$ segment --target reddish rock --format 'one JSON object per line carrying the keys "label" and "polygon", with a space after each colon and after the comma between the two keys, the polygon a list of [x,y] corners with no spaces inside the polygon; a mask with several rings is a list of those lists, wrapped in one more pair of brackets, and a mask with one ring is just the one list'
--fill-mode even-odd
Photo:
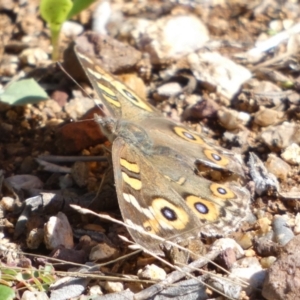
{"label": "reddish rock", "polygon": [[99,126],[93,119],[95,113],[99,114],[99,108],[94,108],[87,113],[82,117],[80,121],[72,123],[67,124],[60,128],[56,133],[57,137],[56,143],[58,148],[60,152],[66,154],[77,153],[84,149],[104,142],[106,139],[100,130]]}

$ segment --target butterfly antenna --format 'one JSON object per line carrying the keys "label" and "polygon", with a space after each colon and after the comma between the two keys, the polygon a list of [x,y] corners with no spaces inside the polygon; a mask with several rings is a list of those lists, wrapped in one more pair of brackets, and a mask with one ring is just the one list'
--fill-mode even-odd
{"label": "butterfly antenna", "polygon": [[74,82],[85,95],[86,93],[88,97],[92,100],[93,100],[96,105],[101,111],[102,113],[106,114],[106,113],[100,104],[101,103],[97,103],[97,100],[93,98],[89,95],[86,92],[78,82],[67,72],[60,62],[57,62],[57,63],[60,68],[70,80]]}

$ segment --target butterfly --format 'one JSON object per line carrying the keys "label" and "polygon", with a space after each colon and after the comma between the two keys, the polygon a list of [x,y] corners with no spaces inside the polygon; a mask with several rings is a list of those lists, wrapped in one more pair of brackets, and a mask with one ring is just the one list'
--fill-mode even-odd
{"label": "butterfly", "polygon": [[[233,174],[240,178],[244,177],[243,166],[234,153],[218,146],[207,138],[189,129],[181,123],[177,123],[163,116],[161,112],[140,97],[132,90],[112,75],[104,70],[94,58],[88,55],[77,45],[75,51],[77,58],[102,102],[110,112],[111,116],[103,118],[98,117],[97,120],[103,132],[112,143],[112,158],[115,184],[119,206],[124,222],[129,225],[129,232],[134,241],[144,248],[157,254],[163,254],[161,249],[162,240],[176,242],[193,237],[198,237],[202,234],[206,236],[222,236],[236,229],[240,222],[245,218],[249,204],[250,196],[249,191],[236,182],[223,182],[214,180],[206,174],[217,172],[221,174]],[[158,235],[161,239],[154,239]]]}

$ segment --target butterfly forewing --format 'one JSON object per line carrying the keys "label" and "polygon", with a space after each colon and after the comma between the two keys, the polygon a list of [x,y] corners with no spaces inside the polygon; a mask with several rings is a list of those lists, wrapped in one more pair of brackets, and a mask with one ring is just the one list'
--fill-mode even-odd
{"label": "butterfly forewing", "polygon": [[147,115],[159,115],[160,113],[151,105],[142,99],[133,91],[122,83],[116,78],[104,70],[91,58],[80,52],[79,48],[75,46],[75,52],[91,83],[99,96],[112,115],[117,118],[134,119],[140,114]]}
{"label": "butterfly forewing", "polygon": [[[75,51],[81,64],[98,94],[111,113],[117,119],[115,126],[107,126],[115,131],[107,136],[113,137],[112,158],[117,195],[121,212],[125,222],[130,226],[129,231],[134,240],[145,248],[159,254],[163,254],[159,246],[162,242],[149,235],[156,235],[166,240],[176,241],[198,236],[201,232],[206,235],[222,235],[234,230],[245,216],[248,209],[250,194],[246,189],[235,183],[218,183],[203,178],[197,169],[201,164],[208,168],[226,171],[244,176],[242,165],[232,152],[216,146],[206,138],[190,130],[181,124],[165,119],[162,114],[119,81],[100,67],[92,58],[87,56],[76,46]],[[105,122],[100,122],[102,127]]]}

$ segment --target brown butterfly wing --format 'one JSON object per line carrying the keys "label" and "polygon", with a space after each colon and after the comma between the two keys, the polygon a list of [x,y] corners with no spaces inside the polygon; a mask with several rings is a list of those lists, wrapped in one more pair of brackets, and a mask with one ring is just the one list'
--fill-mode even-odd
{"label": "brown butterfly wing", "polygon": [[159,236],[164,239],[176,242],[190,237],[198,235],[201,224],[197,216],[191,212],[191,210],[178,193],[173,188],[168,179],[153,166],[144,154],[136,147],[132,145],[128,145],[123,138],[119,137],[114,141],[112,151],[115,181],[120,208],[125,223],[134,227],[128,229],[131,235],[136,242],[146,248],[158,254],[163,254],[159,246],[162,242],[142,232],[144,232]]}

